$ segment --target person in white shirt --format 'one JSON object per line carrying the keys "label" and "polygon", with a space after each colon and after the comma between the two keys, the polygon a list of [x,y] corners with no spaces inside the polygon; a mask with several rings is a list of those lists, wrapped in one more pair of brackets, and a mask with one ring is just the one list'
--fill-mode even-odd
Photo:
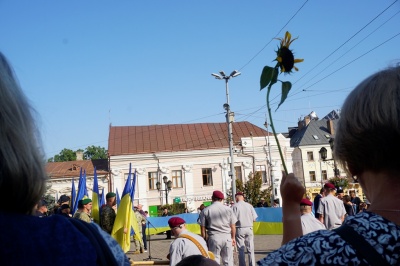
{"label": "person in white shirt", "polygon": [[[188,257],[192,255],[202,255],[201,250],[195,245],[197,244],[190,239],[191,238],[195,240],[193,241],[197,241],[199,245],[201,245],[205,252],[209,252],[208,251],[207,245],[204,239],[200,236],[190,232],[186,229],[185,220],[179,217],[173,217],[169,219],[168,223],[171,229],[172,234],[176,239],[171,243],[168,256],[170,260],[170,265],[174,266],[184,259],[184,258]],[[189,238],[185,238],[185,234],[189,236]]]}
{"label": "person in white shirt", "polygon": [[253,222],[255,222],[258,216],[255,211],[252,205],[244,201],[244,194],[241,192],[237,192],[235,195],[236,200],[236,204],[233,205],[232,209],[234,213],[237,218],[236,227],[236,245],[238,249],[239,253],[239,266],[246,266],[245,257],[245,248],[247,251],[248,257],[248,261],[250,266],[255,266],[254,241],[253,226]]}
{"label": "person in white shirt", "polygon": [[346,212],[344,206],[343,201],[334,196],[336,188],[333,184],[328,182],[324,184],[324,189],[325,189],[324,193],[325,197],[321,198],[319,207],[317,212],[320,214],[319,219],[320,222],[324,223],[324,224],[328,230],[334,229],[340,227],[343,223]]}
{"label": "person in white shirt", "polygon": [[305,198],[301,200],[300,204],[301,220],[303,236],[314,231],[321,230],[326,230],[326,228],[324,224],[323,224],[317,219],[312,215],[312,202],[308,199]]}

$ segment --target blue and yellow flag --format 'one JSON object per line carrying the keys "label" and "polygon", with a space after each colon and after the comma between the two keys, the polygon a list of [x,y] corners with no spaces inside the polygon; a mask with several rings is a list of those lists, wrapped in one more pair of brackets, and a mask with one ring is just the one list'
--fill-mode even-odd
{"label": "blue and yellow flag", "polygon": [[[136,232],[140,232],[139,226],[141,226],[141,224],[139,225],[135,212],[133,210],[132,215],[131,235],[134,235],[134,238],[141,242],[143,241],[142,239],[142,235],[139,233],[134,233]],[[132,205],[132,209],[134,206],[134,198],[136,183],[136,168],[135,171],[133,178],[131,193],[130,198],[131,196]]]}
{"label": "blue and yellow flag", "polygon": [[114,223],[113,228],[111,235],[120,245],[122,249],[126,254],[130,249],[130,234],[132,223],[133,213],[131,195],[132,186],[131,179],[131,165],[130,163],[128,177],[123,191],[120,204],[118,207],[116,218]]}
{"label": "blue and yellow flag", "polygon": [[94,177],[92,195],[92,213],[93,221],[98,224],[100,224],[99,201],[99,196],[98,181],[96,167],[94,167]]}

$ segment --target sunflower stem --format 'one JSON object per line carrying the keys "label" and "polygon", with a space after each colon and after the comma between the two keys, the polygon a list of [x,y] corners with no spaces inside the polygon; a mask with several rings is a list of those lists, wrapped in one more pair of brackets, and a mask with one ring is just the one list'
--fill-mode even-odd
{"label": "sunflower stem", "polygon": [[[273,122],[271,110],[270,105],[269,97],[272,85],[273,85],[272,82],[271,82],[268,87],[267,94],[267,104],[268,112],[270,120],[270,124],[277,144],[280,156],[284,170],[286,175],[288,174],[287,168],[285,162],[282,151],[277,135]],[[276,71],[279,71],[277,67],[275,67]]]}

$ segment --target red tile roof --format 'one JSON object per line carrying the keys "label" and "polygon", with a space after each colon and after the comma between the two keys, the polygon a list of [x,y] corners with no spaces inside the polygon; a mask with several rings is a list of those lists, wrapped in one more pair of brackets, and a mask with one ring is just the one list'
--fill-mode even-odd
{"label": "red tile roof", "polygon": [[94,168],[96,165],[96,171],[98,175],[108,175],[108,159],[98,159],[96,160],[81,160],[77,161],[57,162],[50,162],[46,164],[46,172],[49,178],[72,177],[79,177],[81,168],[86,171],[86,176],[94,176]]}
{"label": "red tile roof", "polygon": [[[157,152],[196,150],[225,148],[229,148],[227,123],[198,123],[196,124],[182,124],[160,125],[138,126],[110,126],[108,146],[108,152],[110,156],[129,154],[139,154]],[[251,132],[253,137],[267,136],[267,131],[248,122],[235,122],[233,125],[233,140],[236,146],[242,137],[251,137]]]}

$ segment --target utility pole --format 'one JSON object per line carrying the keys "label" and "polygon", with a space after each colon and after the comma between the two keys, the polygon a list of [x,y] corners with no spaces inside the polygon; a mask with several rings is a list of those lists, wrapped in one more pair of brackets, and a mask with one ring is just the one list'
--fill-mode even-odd
{"label": "utility pole", "polygon": [[227,101],[223,106],[227,113],[226,114],[226,120],[228,128],[229,151],[230,161],[230,170],[227,174],[231,177],[232,191],[232,198],[235,196],[236,192],[236,177],[234,165],[233,136],[233,131],[232,127],[234,120],[234,113],[230,111],[229,98],[229,90],[228,81],[232,78],[240,75],[241,73],[235,70],[228,76],[225,75],[224,71],[220,71],[219,74],[212,73],[211,75],[218,79],[222,80],[223,79],[225,80],[226,98]]}

